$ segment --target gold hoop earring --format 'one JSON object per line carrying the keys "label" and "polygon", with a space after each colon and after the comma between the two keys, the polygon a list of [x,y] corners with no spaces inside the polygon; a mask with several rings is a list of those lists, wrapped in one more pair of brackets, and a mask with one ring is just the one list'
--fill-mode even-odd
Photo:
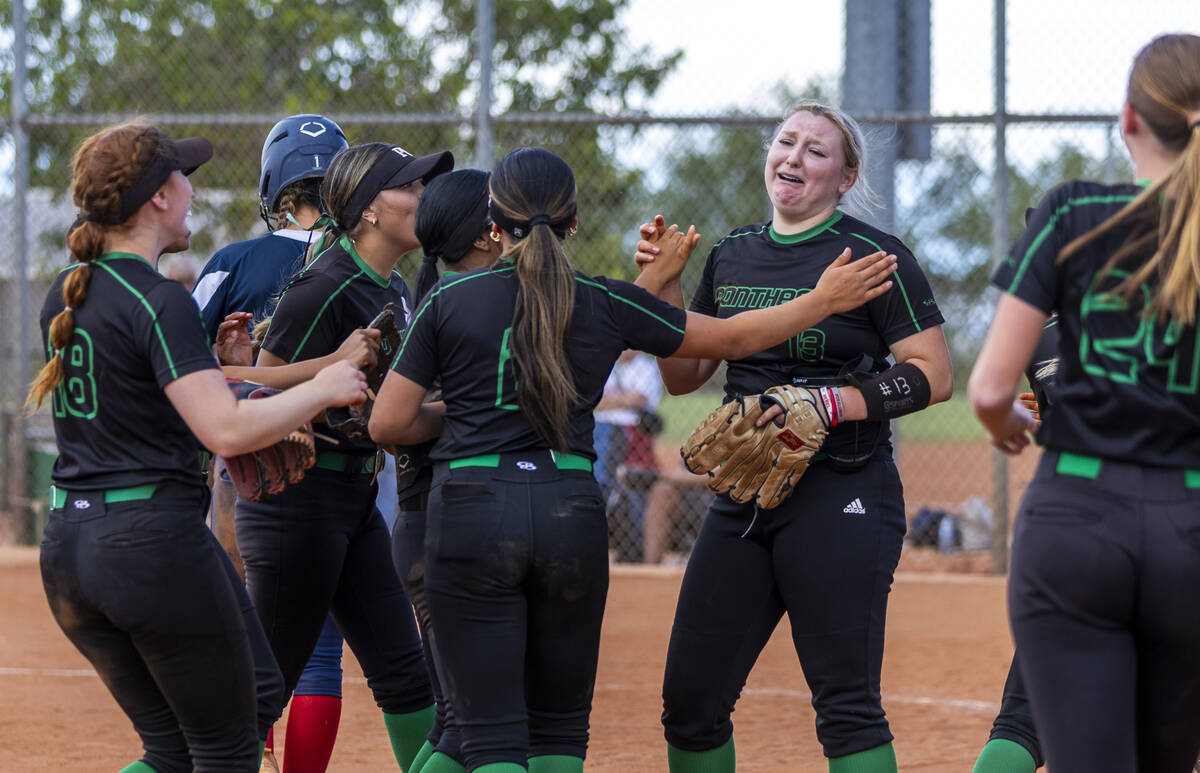
{"label": "gold hoop earring", "polygon": [[495,242],[499,243],[501,240],[500,233],[493,230],[490,234],[490,238]]}
{"label": "gold hoop earring", "polygon": [[577,227],[571,225],[566,232],[568,237],[573,237],[577,232]]}

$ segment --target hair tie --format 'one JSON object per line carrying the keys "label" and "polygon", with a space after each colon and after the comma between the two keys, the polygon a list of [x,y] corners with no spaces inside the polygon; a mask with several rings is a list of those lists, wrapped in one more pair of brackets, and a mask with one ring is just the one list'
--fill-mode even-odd
{"label": "hair tie", "polygon": [[422,254],[422,262],[425,263],[434,264],[438,261],[439,257],[436,253],[427,253]]}
{"label": "hair tie", "polygon": [[64,305],[64,311],[70,312],[74,312],[75,309],[71,306],[70,305],[66,305],[65,307]]}
{"label": "hair tie", "polygon": [[540,224],[551,225],[552,222],[549,216],[545,213],[538,212],[531,216],[528,221],[528,225],[530,229]]}

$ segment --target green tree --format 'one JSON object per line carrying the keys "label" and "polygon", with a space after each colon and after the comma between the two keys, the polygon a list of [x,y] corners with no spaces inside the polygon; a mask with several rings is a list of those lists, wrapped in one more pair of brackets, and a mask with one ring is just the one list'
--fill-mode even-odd
{"label": "green tree", "polygon": [[[479,70],[474,41],[475,3],[464,0],[317,0],[295,3],[278,0],[90,0],[86,3],[40,0],[29,8],[29,109],[34,115],[197,115],[197,122],[170,126],[172,136],[203,133],[214,141],[217,157],[205,169],[201,186],[241,192],[222,214],[223,222],[239,222],[246,231],[256,226],[253,202],[262,137],[277,117],[298,112],[323,112],[339,121],[353,143],[385,138],[419,153],[446,147],[458,152],[460,165],[468,159],[474,141],[469,123],[452,119],[475,110]],[[627,50],[620,15],[630,0],[495,0],[496,42],[494,53],[495,113],[510,112],[617,111],[653,94],[678,59],[679,51]],[[522,144],[542,144],[561,153],[581,174],[581,198],[594,208],[618,206],[633,186],[632,174],[617,169],[603,148],[597,127],[548,124],[544,126],[499,126],[496,145],[499,154]],[[41,126],[31,136],[32,184],[62,190],[69,178],[70,150],[96,126]],[[0,111],[10,112],[11,47],[1,48]],[[262,125],[205,124],[198,114],[261,114]],[[353,115],[441,116],[435,120],[398,126],[354,120]],[[0,19],[11,19],[11,0],[0,0]],[[584,231],[580,243],[600,237]]]}
{"label": "green tree", "polygon": [[[969,149],[962,149],[938,156],[932,162],[916,166],[902,164],[897,177],[897,191],[914,191],[912,198],[897,203],[897,221],[902,240],[915,252],[930,282],[947,323],[944,328],[956,368],[957,383],[964,384],[991,322],[992,306],[985,301],[991,273],[992,207],[993,197],[991,170],[983,168]],[[1008,216],[1009,247],[1022,232],[1027,208],[1036,206],[1052,187],[1070,179],[1131,179],[1132,171],[1126,158],[1098,159],[1076,144],[1061,143],[1030,167],[1008,166],[1009,207]]]}

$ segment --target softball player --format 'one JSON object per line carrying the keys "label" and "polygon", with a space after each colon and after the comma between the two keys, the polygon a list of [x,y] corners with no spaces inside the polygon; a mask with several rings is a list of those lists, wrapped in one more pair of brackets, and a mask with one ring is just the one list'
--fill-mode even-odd
{"label": "softball player", "polygon": [[[219,249],[206,264],[193,292],[210,338],[217,341],[220,324],[234,312],[250,312],[251,320],[260,321],[269,315],[286,281],[302,267],[316,226],[321,226],[319,185],[333,156],[348,146],[343,132],[335,122],[321,115],[305,114],[287,117],[274,125],[264,141],[260,164],[259,207],[269,233]],[[326,769],[336,738],[341,708],[342,638],[332,618],[328,618],[290,703],[288,720],[291,729],[283,767],[287,773],[321,773]],[[219,461],[213,480],[212,528],[243,576],[244,572],[234,536],[235,493]],[[270,379],[262,369],[242,371],[230,367],[229,373],[276,386],[291,386],[305,379],[295,370],[286,384]],[[275,766],[273,734],[269,731],[266,740],[268,766]],[[311,371],[324,359],[309,363]]]}
{"label": "softball player", "polygon": [[[788,614],[795,647],[813,698],[817,733],[832,771],[895,771],[896,763],[879,691],[886,602],[906,527],[902,487],[892,456],[888,420],[949,398],[952,388],[950,361],[940,326],[943,321],[927,281],[911,253],[898,239],[844,213],[837,206],[853,189],[864,168],[862,134],[853,120],[837,109],[805,102],[788,113],[768,147],[764,175],[773,210],[772,221],[738,228],[712,249],[690,309],[701,314],[731,318],[806,292],[837,253],[847,248],[857,256],[879,248],[897,254],[896,291],[816,324],[787,341],[745,357],[727,358],[726,399],[762,392],[774,385],[838,386],[849,420],[832,429],[820,453],[788,500],[766,512],[719,495],[706,515],[685,572],[667,656],[663,719],[671,771],[733,771],[735,758],[731,712],[755,660],[783,615]],[[714,375],[719,360],[660,360],[664,382],[673,394],[692,392]],[[678,282],[662,297],[682,305]],[[650,258],[643,242],[639,262]],[[658,231],[648,223],[642,235]]]}
{"label": "softball player", "polygon": [[321,115],[303,114],[287,117],[274,125],[264,141],[260,166],[259,199],[260,213],[269,229],[267,234],[227,246],[217,251],[204,267],[191,294],[200,308],[210,340],[215,340],[219,324],[232,312],[249,311],[257,321],[267,317],[286,281],[303,266],[304,257],[320,218],[319,186],[333,156],[347,146],[345,135],[335,122]]}
{"label": "softball player", "polygon": [[1021,505],[1014,536],[1009,605],[1020,671],[1026,682],[1046,762],[1053,771],[1188,771],[1200,752],[1200,619],[1193,613],[1200,600],[1200,402],[1197,398],[1200,348],[1195,326],[1200,287],[1200,36],[1177,34],[1155,38],[1135,57],[1119,124],[1141,185],[1067,182],[1048,193],[992,281],[1005,292],[970,382],[971,402],[996,447],[1013,454],[1028,446],[1031,415],[1011,398],[1022,371],[1031,359],[1046,315],[1057,310],[1061,352],[1053,407],[1037,434],[1045,450]]}
{"label": "softball player", "polygon": [[[444,680],[424,587],[423,549],[426,530],[426,512],[433,467],[427,461],[432,442],[416,446],[398,448],[397,491],[400,507],[392,536],[393,562],[415,611],[435,699],[436,713],[427,741],[418,754],[409,773],[418,773],[429,763],[429,772],[462,770],[458,731],[443,686]],[[493,264],[500,256],[500,245],[489,238],[487,171],[463,169],[442,174],[430,181],[421,197],[415,224],[415,232],[424,252],[421,268],[416,281],[418,297],[424,297],[438,280],[437,262],[442,261],[448,277]]]}
{"label": "softball player", "polygon": [[[387,530],[375,505],[377,448],[371,441],[348,437],[320,421],[317,430],[337,443],[319,440],[316,465],[299,484],[256,502],[237,502],[237,540],[245,561],[247,584],[283,673],[286,695],[292,692],[330,610],[358,660],[384,716],[397,761],[406,771],[433,723],[433,702],[412,611],[392,565]],[[279,365],[328,354],[353,330],[366,326],[389,301],[407,310],[412,303],[408,288],[393,268],[402,255],[419,245],[412,230],[416,206],[425,180],[449,169],[454,161],[448,152],[417,158],[400,148],[378,142],[350,148],[336,155],[322,184],[322,198],[335,221],[335,242],[288,283],[278,303],[259,356],[259,366]]]}
{"label": "softball player", "polygon": [[[212,157],[211,144],[199,137],[173,142],[154,127],[134,122],[107,129],[85,140],[74,158],[73,197],[81,213],[67,240],[77,265],[61,272],[51,287],[40,315],[49,359],[31,388],[28,403],[36,406],[51,394],[59,455],[54,467],[51,515],[43,537],[41,561],[44,586],[55,618],[74,645],[89,659],[142,738],[145,756],[125,770],[150,772],[257,770],[256,728],[277,718],[283,706],[279,670],[253,661],[251,639],[264,637],[237,574],[203,521],[208,497],[199,462],[203,445],[220,454],[237,455],[274,443],[325,406],[362,400],[366,381],[349,362],[324,370],[311,382],[277,397],[237,403],[227,387],[186,290],[155,271],[160,254],[188,249],[190,232],[185,221],[193,195],[186,175]],[[255,685],[255,665],[266,678]]]}
{"label": "softball player", "polygon": [[[1037,736],[1027,690],[1014,655],[1004,687],[1001,708],[994,721],[990,736],[974,766],[973,773],[1032,773],[1045,762]],[[1024,374],[1035,396],[1039,415],[1044,419],[1052,403],[1053,384],[1052,377],[1057,365],[1058,349],[1057,318],[1052,317],[1045,326],[1032,360]]]}
{"label": "softball player", "polygon": [[[369,429],[376,441],[411,443],[437,436],[425,556],[425,588],[467,769],[500,773],[528,769],[548,773],[582,770],[608,574],[607,534],[604,507],[593,473],[593,411],[614,362],[625,348],[639,348],[661,356],[737,356],[778,342],[820,319],[825,300],[849,308],[888,289],[892,255],[846,267],[846,255],[809,296],[733,320],[716,320],[672,307],[629,283],[580,275],[570,267],[562,242],[577,227],[574,175],[564,161],[542,148],[522,148],[502,159],[490,181],[492,235],[504,246],[504,258],[493,267],[443,279],[424,300],[375,405]],[[664,264],[641,279],[648,282],[661,271],[680,270],[695,240],[691,229],[687,236],[670,231]],[[423,404],[426,391],[440,379],[444,403]]]}

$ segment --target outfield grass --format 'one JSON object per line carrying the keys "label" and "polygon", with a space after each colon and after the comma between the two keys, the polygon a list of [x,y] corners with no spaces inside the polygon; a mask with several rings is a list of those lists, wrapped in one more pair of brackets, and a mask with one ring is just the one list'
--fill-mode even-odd
{"label": "outfield grass", "polygon": [[[983,429],[975,419],[964,394],[956,396],[950,400],[898,420],[896,430],[902,439],[915,441],[954,441],[987,439]],[[664,395],[659,406],[659,412],[664,418],[664,429],[659,439],[662,442],[681,443],[706,415],[721,403],[721,391],[704,390],[700,392],[679,396]]]}

